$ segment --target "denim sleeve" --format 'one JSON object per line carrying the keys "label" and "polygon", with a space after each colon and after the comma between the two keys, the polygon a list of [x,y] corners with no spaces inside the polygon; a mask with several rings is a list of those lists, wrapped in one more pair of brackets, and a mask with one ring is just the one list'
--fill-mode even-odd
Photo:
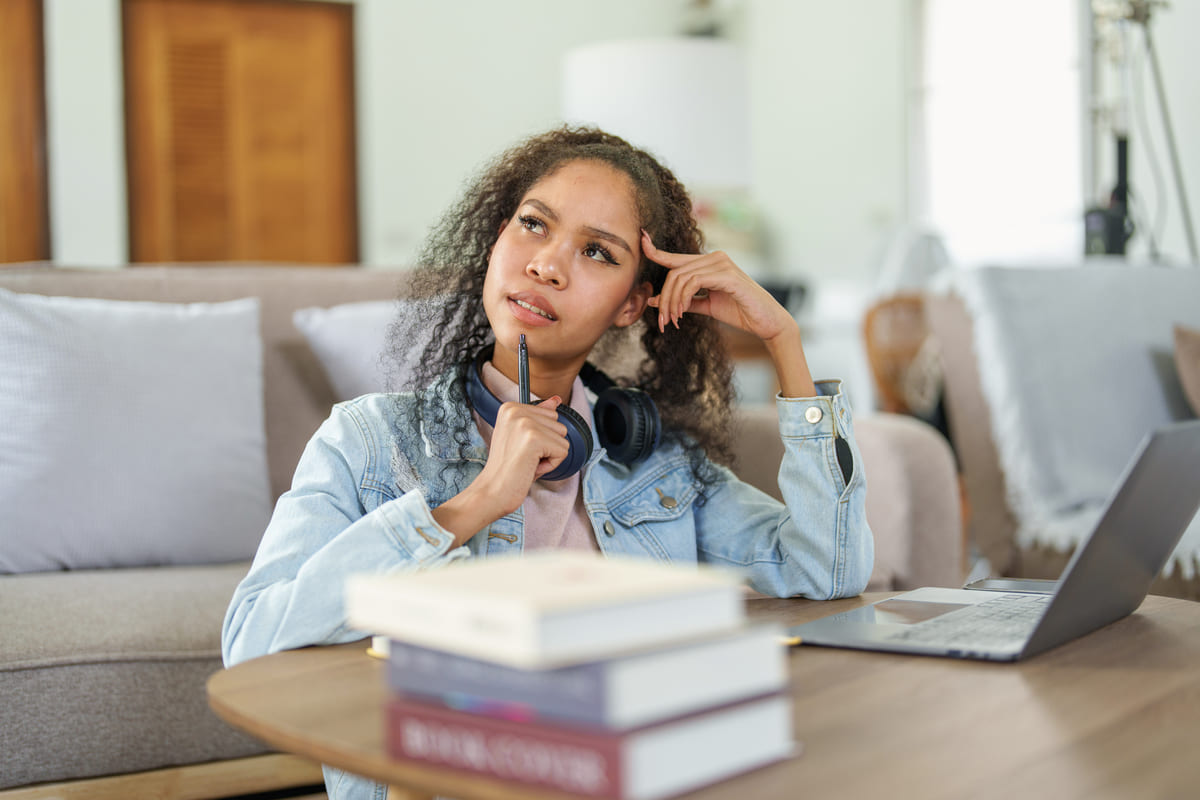
{"label": "denim sleeve", "polygon": [[848,404],[837,383],[821,383],[817,387],[826,394],[812,398],[776,398],[784,453],[779,472],[779,486],[785,505],[725,471],[725,478],[696,513],[700,559],[738,567],[756,591],[778,597],[801,596],[813,599],[829,599],[857,595],[865,589],[874,563],[873,537],[866,521],[865,503],[866,485]]}
{"label": "denim sleeve", "polygon": [[452,548],[453,537],[435,522],[419,486],[402,493],[380,479],[391,474],[391,448],[352,403],[337,406],[306,446],[295,472],[292,487],[280,497],[249,572],[236,589],[224,621],[222,636],[223,659],[228,665],[273,652],[302,646],[352,641],[366,635],[347,626],[343,600],[344,585],[349,575],[423,568],[468,555],[466,547]]}

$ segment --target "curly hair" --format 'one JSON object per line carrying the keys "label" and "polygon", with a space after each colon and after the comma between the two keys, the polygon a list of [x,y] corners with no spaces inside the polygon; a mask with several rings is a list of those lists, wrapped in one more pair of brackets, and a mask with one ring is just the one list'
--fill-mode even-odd
{"label": "curly hair", "polygon": [[[571,161],[600,161],[626,174],[633,185],[638,219],[660,249],[680,253],[702,253],[703,236],[692,213],[691,199],[681,182],[654,158],[619,137],[594,128],[562,127],[535,136],[502,153],[473,180],[427,236],[407,289],[410,310],[390,328],[390,363],[415,365],[404,384],[394,388],[417,392],[451,370],[449,391],[462,398],[461,408],[466,409],[466,364],[493,339],[481,297],[490,254],[504,222],[512,217],[531,186]],[[702,498],[717,477],[707,459],[730,466],[732,459],[731,434],[732,368],[716,323],[706,316],[687,314],[679,322],[680,329],[659,333],[656,310],[648,307],[642,319],[628,328],[613,328],[600,340],[592,355],[611,354],[637,345],[627,340],[640,330],[640,349],[632,375],[606,370],[618,385],[639,387],[653,398],[662,418],[664,438],[675,439],[688,451],[694,479]],[[466,446],[473,419],[467,412],[449,419],[439,404],[418,404],[419,412],[433,437],[449,436],[461,446]],[[655,295],[660,293],[668,270],[642,256],[636,283],[649,282]],[[426,342],[418,359],[412,353],[415,342]]]}

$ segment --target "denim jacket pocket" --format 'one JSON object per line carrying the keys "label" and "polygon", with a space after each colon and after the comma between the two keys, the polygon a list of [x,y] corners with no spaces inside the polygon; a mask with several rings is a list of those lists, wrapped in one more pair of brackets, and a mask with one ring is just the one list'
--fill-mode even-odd
{"label": "denim jacket pocket", "polygon": [[697,496],[689,465],[685,462],[666,465],[661,469],[650,472],[608,503],[608,510],[614,521],[623,529],[649,554],[662,561],[696,560],[695,524],[692,508]]}
{"label": "denim jacket pocket", "polygon": [[848,445],[843,438],[835,434],[831,437],[824,437],[820,444],[826,469],[830,480],[837,491],[840,499],[845,499],[850,490],[854,475],[854,460]]}

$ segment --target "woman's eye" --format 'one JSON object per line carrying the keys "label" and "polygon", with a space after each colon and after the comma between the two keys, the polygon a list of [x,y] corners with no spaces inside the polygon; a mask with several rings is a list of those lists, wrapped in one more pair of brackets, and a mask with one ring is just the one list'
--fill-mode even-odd
{"label": "woman's eye", "polygon": [[518,217],[519,222],[523,228],[533,233],[543,233],[545,227],[543,222],[535,217],[523,215]]}
{"label": "woman's eye", "polygon": [[618,263],[609,250],[599,244],[591,243],[584,248],[583,253],[588,258],[617,266]]}

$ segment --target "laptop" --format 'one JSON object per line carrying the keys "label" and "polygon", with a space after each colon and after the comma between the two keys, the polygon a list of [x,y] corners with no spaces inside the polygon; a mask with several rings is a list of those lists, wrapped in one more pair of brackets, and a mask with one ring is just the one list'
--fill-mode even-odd
{"label": "laptop", "polygon": [[984,581],[959,589],[927,587],[790,628],[787,633],[808,645],[999,661],[1017,661],[1082,636],[1132,613],[1141,603],[1200,506],[1200,420],[1170,424],[1151,433],[1141,442],[1092,532],[1076,550],[1058,581]]}

